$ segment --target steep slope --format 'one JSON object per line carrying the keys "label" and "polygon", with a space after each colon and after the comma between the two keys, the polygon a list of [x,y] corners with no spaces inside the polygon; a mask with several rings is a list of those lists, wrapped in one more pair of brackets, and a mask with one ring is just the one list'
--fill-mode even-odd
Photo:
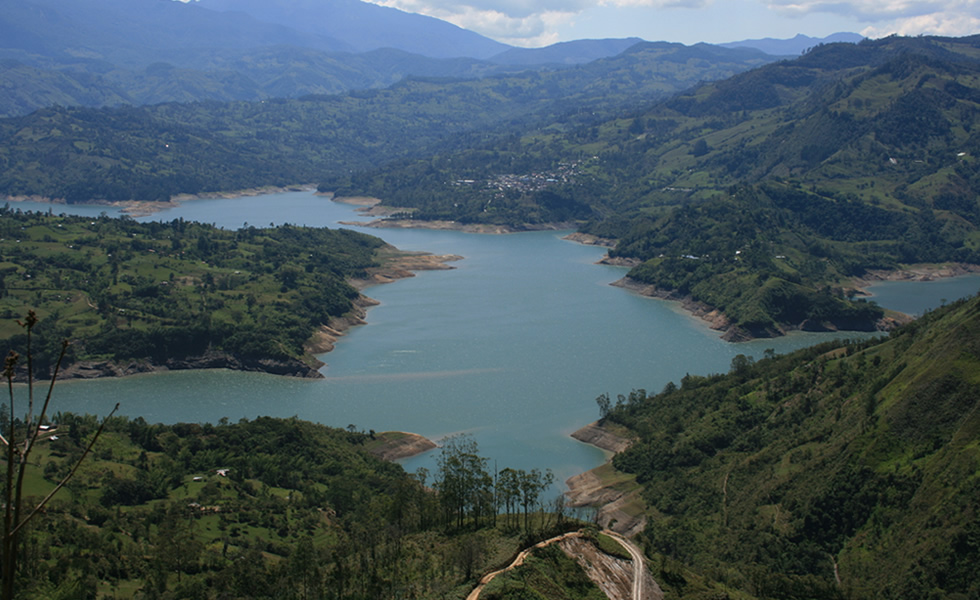
{"label": "steep slope", "polygon": [[[414,181],[412,189],[369,181],[359,185],[388,204],[418,208],[415,217],[524,226],[543,220],[577,221],[584,232],[618,240],[611,257],[636,266],[628,277],[660,296],[687,297],[723,311],[730,321],[732,338],[778,335],[788,329],[874,329],[882,311],[848,302],[850,279],[869,269],[891,269],[907,263],[955,261],[980,264],[980,188],[977,127],[980,123],[980,38],[965,38],[900,38],[819,46],[798,59],[778,62],[692,89],[646,109],[620,113],[603,123],[586,125],[558,121],[500,147],[453,155],[407,168],[401,181]],[[421,182],[410,176],[414,170],[434,167],[440,175]],[[687,56],[688,65],[708,58],[718,47],[694,47],[702,57]]]}
{"label": "steep slope", "polygon": [[[736,356],[730,374],[705,378],[688,376],[655,397],[637,393],[611,411],[606,419],[629,427],[638,439],[612,461],[616,468],[635,474],[651,512],[643,538],[652,551],[676,561],[719,584],[769,598],[840,598],[974,597],[979,591],[975,568],[980,560],[980,351],[980,298],[974,297],[930,313],[882,341],[839,346],[830,344],[756,362]],[[673,569],[675,591],[685,594],[679,569]]]}

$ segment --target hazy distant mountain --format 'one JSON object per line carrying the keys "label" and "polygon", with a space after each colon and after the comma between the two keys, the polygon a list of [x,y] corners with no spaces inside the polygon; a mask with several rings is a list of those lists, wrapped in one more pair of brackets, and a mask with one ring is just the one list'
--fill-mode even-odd
{"label": "hazy distant mountain", "polygon": [[767,38],[732,42],[718,45],[729,48],[744,47],[756,48],[771,55],[782,56],[799,55],[808,49],[821,44],[842,42],[851,43],[856,43],[866,38],[858,34],[842,32],[833,34],[823,38],[815,38],[800,34],[790,39],[783,39]]}
{"label": "hazy distant mountain", "polygon": [[490,58],[491,62],[500,64],[521,65],[562,64],[570,65],[587,63],[599,59],[617,55],[636,44],[645,42],[640,38],[586,40],[557,43],[543,48],[512,48]]}
{"label": "hazy distant mountain", "polygon": [[351,46],[322,34],[302,32],[277,24],[264,23],[243,13],[217,13],[193,4],[158,0],[0,0],[0,57],[14,58],[35,63],[45,59],[61,64],[74,62],[91,70],[93,60],[131,68],[143,68],[151,63],[171,60],[172,56],[191,50],[199,52],[221,48],[243,49],[286,44],[334,52],[351,50]]}
{"label": "hazy distant mountain", "polygon": [[[74,106],[140,105],[168,102],[256,100],[386,87],[408,77],[475,78],[530,69],[569,67],[619,55],[643,41],[637,38],[574,41],[537,49],[516,49],[438,20],[352,0],[198,0],[188,3],[169,0],[0,0],[0,102],[0,117],[22,115],[51,105]],[[729,56],[718,56],[701,46],[710,64],[727,64]],[[724,51],[749,52],[748,48]]]}
{"label": "hazy distant mountain", "polygon": [[343,41],[355,51],[360,52],[389,47],[425,56],[439,58],[460,57],[487,58],[506,50],[508,46],[441,20],[355,0],[331,0],[327,2],[320,0],[197,0],[198,6],[217,11],[240,11],[262,21],[286,26],[305,33],[323,35]]}

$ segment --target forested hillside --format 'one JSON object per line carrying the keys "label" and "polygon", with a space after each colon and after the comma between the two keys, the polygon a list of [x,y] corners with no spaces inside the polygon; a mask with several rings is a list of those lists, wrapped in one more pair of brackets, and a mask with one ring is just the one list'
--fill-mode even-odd
{"label": "forested hillside", "polygon": [[237,190],[259,186],[334,181],[355,171],[452,148],[459,148],[509,137],[536,124],[552,122],[583,123],[678,92],[701,80],[722,78],[772,60],[758,51],[730,50],[707,46],[688,47],[678,44],[642,44],[619,56],[572,68],[467,81],[415,78],[386,89],[261,102],[166,104],[156,106],[103,109],[52,107],[22,117],[0,120],[0,195],[37,195],[77,202],[96,200],[167,200],[174,194]]}
{"label": "forested hillside", "polygon": [[384,199],[387,204],[414,208],[413,218],[506,224],[520,228],[551,221],[579,222],[581,230],[617,241],[611,257],[641,262],[628,276],[666,296],[689,297],[724,311],[732,323],[732,337],[776,335],[788,328],[874,329],[881,310],[847,301],[849,280],[869,269],[893,269],[903,264],[952,261],[980,263],[980,208],[977,169],[980,152],[980,63],[976,58],[979,38],[890,38],[859,43],[819,46],[797,60],[779,62],[680,94],[649,109],[590,126],[568,128],[558,124],[497,144],[416,162],[400,170],[355,174],[349,187]]}
{"label": "forested hillside", "polygon": [[208,225],[178,220],[167,223],[138,223],[130,219],[90,218],[32,213],[0,208],[0,338],[8,348],[24,347],[24,333],[13,321],[35,308],[40,319],[34,365],[38,376],[47,378],[63,339],[73,340],[67,362],[146,362],[142,367],[222,366],[315,377],[319,363],[307,352],[307,345],[318,328],[354,310],[360,294],[346,282],[380,263],[383,240],[351,231],[283,226],[269,229],[247,226],[235,232]]}
{"label": "forested hillside", "polygon": [[739,355],[727,375],[686,377],[653,396],[637,391],[610,408],[604,420],[628,427],[637,440],[612,460],[616,469],[636,475],[648,508],[648,524],[642,537],[652,555],[661,557],[661,579],[679,597],[702,597],[705,589],[738,590],[759,598],[975,598],[980,592],[977,569],[980,555],[980,297],[973,297],[932,312],[879,341],[822,344],[787,356],[769,356],[757,362]]}
{"label": "forested hillside", "polygon": [[[68,484],[30,525],[23,537],[17,580],[18,598],[261,599],[299,599],[373,600],[402,598],[465,599],[483,573],[509,562],[520,549],[549,535],[581,527],[542,496],[551,474],[503,468],[496,479],[488,471],[488,462],[471,439],[452,438],[441,449],[438,469],[407,474],[399,465],[382,461],[371,454],[385,434],[327,427],[295,419],[260,418],[233,423],[160,425],[118,417],[110,420],[91,454]],[[51,490],[77,459],[98,425],[96,417],[58,413],[40,440],[27,473],[25,496],[30,503]],[[546,561],[525,571],[523,585],[497,585],[495,598],[518,598],[523,593],[542,593],[557,600],[598,599],[602,594],[569,557],[549,555]],[[607,550],[617,545],[592,534],[592,542]]]}

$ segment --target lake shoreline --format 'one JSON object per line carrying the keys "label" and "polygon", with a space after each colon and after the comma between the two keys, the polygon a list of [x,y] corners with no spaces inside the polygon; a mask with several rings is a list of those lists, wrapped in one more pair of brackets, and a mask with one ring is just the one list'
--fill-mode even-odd
{"label": "lake shoreline", "polygon": [[[127,376],[181,370],[224,369],[312,379],[324,379],[320,370],[327,364],[317,356],[331,352],[337,342],[350,328],[366,324],[367,309],[381,303],[361,293],[353,302],[351,309],[344,315],[332,318],[313,332],[305,347],[306,356],[301,359],[283,360],[244,358],[228,352],[211,351],[204,355],[168,360],[161,364],[148,359],[134,359],[122,361],[104,360],[77,361],[63,368],[58,375],[58,380],[89,379]],[[464,259],[458,255],[436,255],[418,252],[404,252],[388,245],[384,265],[368,270],[367,277],[347,281],[356,289],[360,291],[372,286],[390,283],[406,278],[414,277],[417,271],[454,269],[448,263]]]}
{"label": "lake shoreline", "polygon": [[[121,213],[134,218],[149,216],[161,211],[177,207],[184,202],[199,199],[227,199],[290,192],[311,191],[316,190],[316,186],[312,184],[298,184],[286,186],[264,186],[233,191],[221,192],[205,192],[197,194],[178,194],[171,197],[169,201],[137,200],[92,200],[79,204],[94,206],[104,206],[119,209]],[[53,198],[35,195],[26,195],[12,196],[8,195],[1,198],[6,202],[34,202],[68,206],[67,200],[61,198]]]}
{"label": "lake shoreline", "polygon": [[939,279],[945,279],[980,274],[980,265],[965,263],[927,263],[925,264],[907,265],[895,270],[876,270],[868,271],[864,276],[851,280],[852,285],[863,295],[872,296],[867,288],[884,281],[910,281],[927,282]]}
{"label": "lake shoreline", "polygon": [[643,507],[642,490],[634,476],[616,471],[612,464],[612,456],[628,448],[632,441],[628,436],[629,432],[624,428],[596,421],[572,433],[571,437],[581,442],[599,448],[608,453],[607,459],[604,464],[569,478],[565,483],[569,490],[565,493],[569,506],[578,508],[591,507],[597,510],[596,518],[600,526],[609,528],[623,535],[630,537],[642,531],[646,524],[643,510],[636,510]]}
{"label": "lake shoreline", "polygon": [[380,459],[390,462],[395,462],[414,457],[439,447],[431,440],[418,434],[400,431],[389,431],[372,435],[372,440],[366,446],[367,451]]}
{"label": "lake shoreline", "polygon": [[[836,329],[805,323],[793,325],[782,324],[779,331],[767,336],[754,335],[750,332],[734,326],[723,312],[688,295],[682,295],[673,290],[667,290],[626,277],[609,284],[648,297],[678,303],[690,316],[704,322],[710,329],[721,332],[721,339],[733,343],[778,337],[796,331],[818,332],[839,331],[853,331],[860,332],[865,330]],[[872,293],[868,289],[876,283],[891,281],[926,282],[957,277],[980,274],[980,266],[966,263],[910,264],[894,270],[876,270],[867,272],[864,276],[850,280],[851,289],[860,296],[871,297]],[[898,311],[886,309],[886,314],[874,324],[874,331],[889,331],[912,321],[915,317]],[[629,267],[634,266],[630,260],[603,258],[598,264]]]}

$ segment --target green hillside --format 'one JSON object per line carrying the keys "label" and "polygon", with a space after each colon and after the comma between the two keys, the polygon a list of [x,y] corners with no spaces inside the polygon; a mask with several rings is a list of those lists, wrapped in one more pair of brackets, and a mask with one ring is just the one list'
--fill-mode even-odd
{"label": "green hillside", "polygon": [[[499,484],[487,473],[487,460],[472,441],[442,449],[438,469],[407,474],[400,465],[379,460],[370,450],[382,436],[350,426],[342,430],[294,419],[259,418],[235,423],[154,425],[140,419],[110,418],[93,451],[68,483],[20,535],[17,599],[86,598],[220,600],[225,598],[304,600],[315,598],[350,600],[413,598],[463,600],[476,586],[481,575],[509,564],[520,550],[546,538],[584,526],[560,513],[541,511],[551,500],[542,496],[542,473],[504,468]],[[58,413],[51,418],[53,429],[43,433],[28,466],[24,497],[30,507],[67,474],[98,427],[96,417]],[[495,585],[492,597],[600,598],[602,594],[570,558],[547,551],[541,560],[533,559],[523,585]],[[599,536],[590,536],[598,551],[624,553]],[[519,488],[504,483],[508,472]],[[457,522],[457,508],[466,512]],[[7,420],[0,423],[9,436]]]}
{"label": "green hillside", "polygon": [[[19,118],[0,119],[0,195],[37,195],[77,202],[97,200],[167,200],[173,195],[336,180],[355,171],[500,138],[544,122],[583,123],[675,93],[702,80],[723,78],[772,60],[759,52],[673,44],[640,44],[620,56],[572,68],[471,80],[414,77],[382,90],[361,91],[340,95],[229,103],[205,102],[108,109],[50,107]],[[147,93],[169,87],[219,85],[214,81],[164,65],[155,65],[143,80]],[[267,77],[288,75],[273,58],[255,57]],[[21,80],[24,69],[14,69]]]}
{"label": "green hillside", "polygon": [[413,208],[412,218],[495,223],[522,229],[556,221],[577,224],[582,231],[618,241],[610,255],[640,263],[628,276],[667,295],[688,296],[722,310],[733,324],[733,337],[777,335],[787,329],[874,329],[882,311],[847,301],[849,280],[869,269],[894,269],[904,264],[930,262],[980,262],[980,186],[977,171],[980,152],[980,38],[900,38],[820,46],[796,60],[775,63],[674,96],[652,107],[590,126],[577,127],[560,123],[499,143],[353,177],[350,189],[382,198],[386,204]]}
{"label": "green hillside", "polygon": [[607,420],[629,427],[638,440],[613,460],[615,468],[635,475],[650,511],[643,538],[649,553],[663,557],[661,578],[678,597],[701,597],[706,588],[738,590],[759,598],[974,598],[980,595],[976,567],[980,562],[980,330],[980,296],[932,312],[881,341],[852,344],[825,344],[784,356],[771,356],[756,362],[738,355],[729,374],[706,377],[687,376],[654,397],[635,392],[608,413]]}
{"label": "green hillside", "polygon": [[181,220],[164,223],[139,223],[129,219],[71,217],[20,211],[0,208],[0,338],[10,347],[23,346],[23,332],[14,321],[34,308],[41,319],[37,333],[42,346],[34,365],[45,378],[64,338],[74,340],[68,361],[146,361],[147,365],[169,365],[177,369],[204,358],[203,366],[222,366],[313,376],[319,363],[306,352],[307,344],[319,327],[352,311],[360,294],[346,282],[379,265],[384,245],[380,239],[351,231],[284,226],[275,228],[246,227],[235,232]]}

